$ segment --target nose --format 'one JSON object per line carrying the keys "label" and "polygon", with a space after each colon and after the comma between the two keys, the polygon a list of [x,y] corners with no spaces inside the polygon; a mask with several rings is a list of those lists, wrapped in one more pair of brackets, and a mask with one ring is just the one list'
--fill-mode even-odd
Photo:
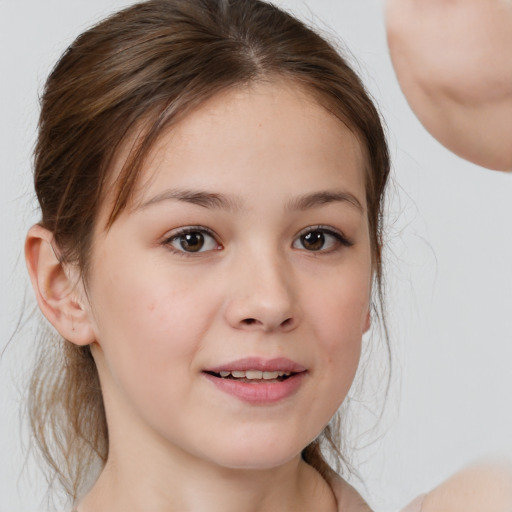
{"label": "nose", "polygon": [[231,267],[230,279],[231,283],[225,314],[227,322],[234,328],[245,330],[257,330],[265,332],[287,332],[295,329],[300,321],[301,314],[297,297],[297,292],[290,266],[276,256],[259,254],[254,258],[246,257],[236,264],[236,271]]}

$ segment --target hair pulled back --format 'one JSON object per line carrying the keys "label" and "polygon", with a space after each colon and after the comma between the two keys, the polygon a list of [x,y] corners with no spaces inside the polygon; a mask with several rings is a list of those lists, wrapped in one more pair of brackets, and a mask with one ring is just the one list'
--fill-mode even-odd
{"label": "hair pulled back", "polygon": [[[302,23],[273,5],[257,0],[151,0],[132,6],[108,18],[79,36],[63,55],[48,78],[42,97],[38,140],[35,152],[35,188],[41,209],[41,225],[53,233],[63,264],[78,264],[86,284],[93,229],[99,208],[108,191],[116,197],[110,216],[110,226],[127,205],[145,158],[162,132],[219,92],[259,80],[288,79],[304,87],[326,108],[354,131],[366,152],[366,194],[373,259],[377,310],[382,298],[382,198],[389,171],[388,151],[379,115],[358,77],[330,44]],[[32,429],[44,457],[70,497],[76,499],[95,462],[105,463],[108,453],[108,435],[99,380],[89,347],[79,347],[64,340],[55,341],[53,353],[44,339],[31,382],[29,408]],[[123,143],[137,131],[141,131],[121,172],[112,185],[111,164]],[[322,436],[304,450],[303,457],[323,473],[327,466],[320,449]],[[336,452],[336,432],[328,427],[322,435]]]}

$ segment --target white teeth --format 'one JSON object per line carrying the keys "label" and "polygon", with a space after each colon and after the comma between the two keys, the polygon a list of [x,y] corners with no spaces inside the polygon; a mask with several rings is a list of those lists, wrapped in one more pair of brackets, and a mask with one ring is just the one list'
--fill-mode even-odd
{"label": "white teeth", "polygon": [[276,371],[269,371],[250,370],[246,371],[220,371],[219,375],[223,378],[229,377],[230,375],[235,378],[244,378],[250,380],[271,380],[276,379],[283,376],[289,376],[292,372]]}
{"label": "white teeth", "polygon": [[262,379],[263,371],[251,370],[250,371],[246,371],[246,378],[249,379],[258,379],[258,380]]}

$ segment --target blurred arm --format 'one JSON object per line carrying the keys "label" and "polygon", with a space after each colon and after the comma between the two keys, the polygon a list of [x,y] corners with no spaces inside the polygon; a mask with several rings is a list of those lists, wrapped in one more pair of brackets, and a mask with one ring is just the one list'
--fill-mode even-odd
{"label": "blurred arm", "polygon": [[387,0],[386,13],[388,40],[392,61],[401,87],[412,109],[427,130],[445,146],[460,156],[485,167],[503,170],[512,170],[512,0]]}
{"label": "blurred arm", "polygon": [[480,464],[468,468],[458,473],[426,495],[422,503],[421,512],[512,512],[512,466],[505,464]]}

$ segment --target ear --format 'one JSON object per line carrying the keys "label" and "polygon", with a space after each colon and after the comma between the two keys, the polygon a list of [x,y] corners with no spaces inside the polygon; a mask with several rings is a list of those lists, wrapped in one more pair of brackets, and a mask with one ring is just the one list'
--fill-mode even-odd
{"label": "ear", "polygon": [[371,326],[371,316],[370,309],[368,309],[364,326],[363,330],[363,334],[364,333],[368,332]]}
{"label": "ear", "polygon": [[67,340],[78,345],[86,345],[96,341],[87,309],[84,306],[84,302],[79,284],[78,273],[73,271],[70,266],[66,266],[59,260],[58,251],[52,233],[39,225],[35,225],[28,232],[25,244],[25,259],[38,304],[43,314],[62,336]]}

